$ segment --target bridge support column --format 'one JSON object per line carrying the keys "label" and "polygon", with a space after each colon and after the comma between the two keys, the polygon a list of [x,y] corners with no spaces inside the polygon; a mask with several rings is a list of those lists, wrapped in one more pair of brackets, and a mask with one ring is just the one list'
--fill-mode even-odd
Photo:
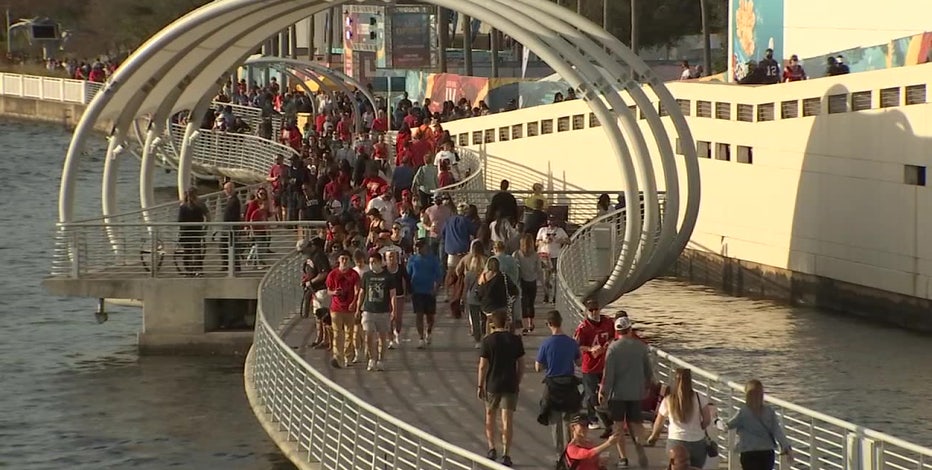
{"label": "bridge support column", "polygon": [[252,342],[255,321],[256,297],[259,279],[249,278],[199,278],[195,279],[151,279],[143,285],[143,328],[138,336],[139,350],[141,355],[202,355],[206,354],[245,355]]}

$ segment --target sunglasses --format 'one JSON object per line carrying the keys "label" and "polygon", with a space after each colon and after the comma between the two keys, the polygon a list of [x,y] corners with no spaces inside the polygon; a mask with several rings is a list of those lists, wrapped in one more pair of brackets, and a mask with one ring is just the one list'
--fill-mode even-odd
{"label": "sunglasses", "polygon": [[597,308],[590,308],[589,307],[588,312],[598,312],[600,309],[596,307]]}

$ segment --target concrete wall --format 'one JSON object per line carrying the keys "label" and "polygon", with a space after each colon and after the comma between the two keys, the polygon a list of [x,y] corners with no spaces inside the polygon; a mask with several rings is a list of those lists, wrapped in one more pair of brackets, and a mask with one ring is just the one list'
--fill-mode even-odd
{"label": "concrete wall", "polygon": [[[696,141],[709,142],[712,158],[700,158],[703,193],[699,221],[690,245],[694,249],[790,272],[797,272],[923,299],[932,299],[932,195],[926,187],[907,183],[907,164],[925,168],[932,139],[932,105],[925,103],[925,87],[932,75],[931,64],[772,86],[754,87],[700,83],[670,83],[671,92],[690,110],[689,123]],[[445,125],[459,139],[464,132],[472,145],[472,130],[492,130],[495,142],[480,146],[488,155],[524,166],[520,172],[490,171],[493,182],[504,175],[523,182],[515,189],[526,189],[532,179],[565,178],[567,185],[593,189],[622,188],[620,166],[609,150],[603,129],[590,127],[588,105],[578,101],[501,114]],[[535,137],[527,137],[527,123],[553,119],[554,134]],[[573,116],[585,118],[585,129],[557,132],[557,119],[566,117],[572,125]],[[898,105],[881,108],[881,89],[887,97],[899,92]],[[783,102],[798,107],[798,117],[781,118]],[[699,100],[709,103],[713,117],[697,117]],[[514,138],[514,125],[525,134],[522,139],[499,142],[502,131]],[[750,150],[751,163],[738,163],[739,145]],[[756,115],[773,105],[773,121],[764,121]],[[717,103],[729,116],[715,119]],[[923,104],[904,106],[907,95]],[[872,109],[851,111],[852,106],[866,105]],[[818,115],[803,117],[805,107]]]}
{"label": "concrete wall", "polygon": [[85,109],[85,105],[51,101],[45,101],[34,99],[0,95],[0,116],[49,122],[62,124],[69,127],[75,126],[79,120]]}

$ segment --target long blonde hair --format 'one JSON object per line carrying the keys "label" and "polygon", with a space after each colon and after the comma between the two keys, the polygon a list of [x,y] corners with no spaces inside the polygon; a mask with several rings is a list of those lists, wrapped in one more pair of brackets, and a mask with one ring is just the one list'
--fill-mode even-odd
{"label": "long blonde hair", "polygon": [[534,236],[530,234],[524,234],[520,241],[520,253],[525,256],[536,256],[536,244]]}
{"label": "long blonde hair", "polygon": [[755,414],[760,415],[763,408],[764,391],[762,383],[756,379],[752,379],[746,383],[745,390],[745,402],[749,409],[751,409]]}
{"label": "long blonde hair", "polygon": [[695,402],[695,393],[692,385],[691,370],[686,368],[677,368],[675,371],[675,379],[674,384],[668,397],[668,407],[671,417],[676,421],[680,423],[687,423],[692,415],[693,409]]}
{"label": "long blonde hair", "polygon": [[487,257],[486,257],[482,243],[478,240],[473,240],[470,246],[470,253],[465,256],[465,270],[473,272],[478,275],[482,272],[485,266]]}

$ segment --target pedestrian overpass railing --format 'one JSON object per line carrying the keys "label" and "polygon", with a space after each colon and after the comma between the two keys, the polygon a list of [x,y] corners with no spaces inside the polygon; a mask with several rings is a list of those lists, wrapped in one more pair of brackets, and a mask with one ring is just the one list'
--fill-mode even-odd
{"label": "pedestrian overpass railing", "polygon": [[46,101],[80,104],[87,105],[99,91],[103,88],[104,84],[100,83],[51,77],[28,75],[0,72],[0,95],[34,99]]}
{"label": "pedestrian overpass railing", "polygon": [[[795,463],[779,462],[781,470],[788,468],[818,470],[932,470],[932,449],[914,444],[890,435],[863,427],[772,396],[766,396],[765,401],[774,407],[782,420],[796,457]],[[623,247],[624,209],[599,217],[577,230],[558,260],[557,276],[559,289],[558,306],[562,312],[572,312],[581,322],[586,294],[602,280],[606,272],[605,260],[614,261]],[[659,379],[671,384],[677,368],[691,368],[694,388],[700,393],[706,395],[722,416],[730,416],[740,408],[744,398],[744,385],[690,363],[653,346],[652,351]],[[733,450],[736,439],[733,431],[716,436],[726,451],[721,454],[729,470],[740,470],[740,458]]]}
{"label": "pedestrian overpass railing", "polygon": [[339,385],[311,366],[283,340],[282,335],[291,325],[300,310],[302,293],[299,281],[303,256],[295,253],[283,259],[266,274],[259,287],[256,329],[254,343],[247,362],[245,380],[251,406],[269,433],[279,436],[278,443],[290,458],[300,464],[317,463],[320,468],[331,469],[381,468],[421,470],[507,469],[503,465],[449,443],[413,426],[370,404]]}
{"label": "pedestrian overpass railing", "polygon": [[[237,180],[263,180],[279,154],[289,161],[292,155],[300,155],[291,147],[253,135],[202,129],[198,129],[191,137],[192,153],[192,164],[197,168],[198,172],[232,177]],[[185,126],[171,123],[169,131],[173,148],[178,156],[184,142]]]}

